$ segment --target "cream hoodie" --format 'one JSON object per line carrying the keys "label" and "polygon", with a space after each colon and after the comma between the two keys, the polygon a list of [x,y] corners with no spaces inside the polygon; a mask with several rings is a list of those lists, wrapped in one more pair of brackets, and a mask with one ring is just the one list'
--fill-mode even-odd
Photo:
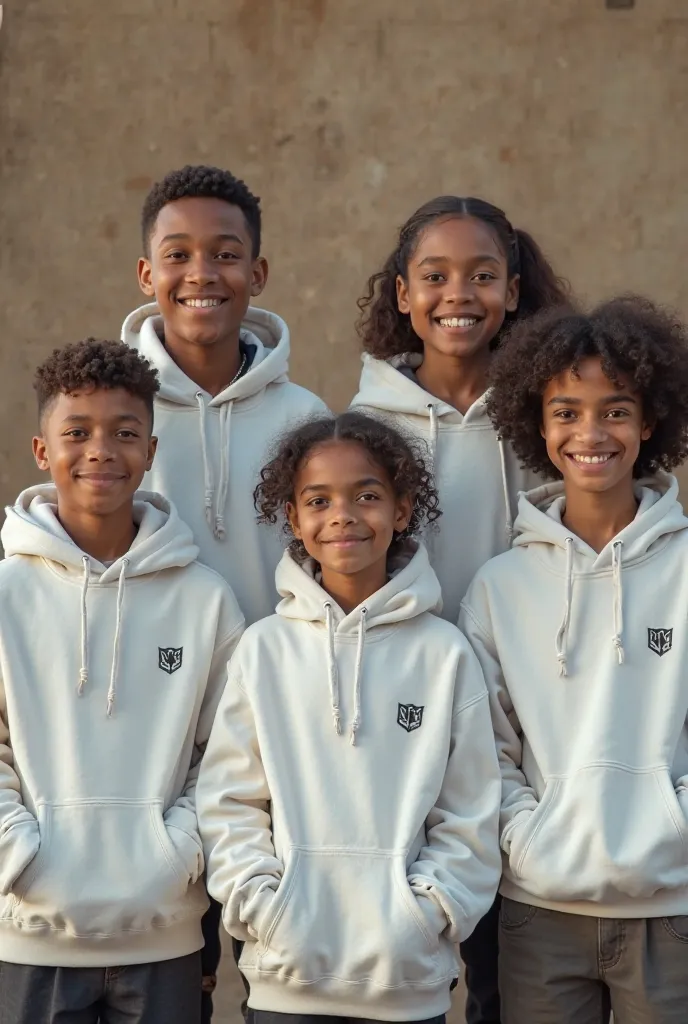
{"label": "cream hoodie", "polygon": [[201,390],[174,362],[162,344],[163,324],[156,304],[147,304],[131,313],[124,322],[121,339],[144,355],[159,370],[161,387],[155,403],[155,432],[160,441],[152,471],[145,478],[145,485],[173,500],[183,521],[190,525],[203,562],[212,567],[231,584],[248,624],[273,613],[277,598],[273,577],[283,549],[278,529],[256,523],[253,493],[273,441],[300,420],[328,411],[320,399],[287,379],[290,342],[288,327],[276,314],[250,307],[240,339],[253,358],[249,369],[238,381],[214,397]]}
{"label": "cream hoodie", "polygon": [[438,524],[439,532],[429,533],[427,540],[432,564],[440,580],[443,598],[442,616],[453,623],[457,621],[461,601],[475,573],[488,559],[510,548],[518,493],[541,482],[531,471],[521,468],[511,447],[499,439],[487,414],[484,395],[463,415],[451,406],[435,398],[398,369],[405,366],[417,369],[423,360],[419,354],[410,353],[388,361],[378,360],[365,353],[359,389],[350,406],[361,411],[381,414],[397,428],[419,437],[429,444],[443,514]]}
{"label": "cream hoodie", "polygon": [[198,782],[199,819],[207,857],[209,892],[224,905],[224,923],[233,936],[247,941],[240,966],[250,983],[252,1008],[299,1014],[329,1014],[390,1020],[416,1020],[439,1015],[449,1008],[449,983],[457,972],[453,944],[467,937],[494,900],[500,871],[497,825],[500,784],[486,692],[477,660],[457,628],[430,613],[439,607],[440,590],[424,548],[414,545],[386,586],[346,615],[314,579],[312,562],[300,568],[287,552],[277,570],[277,587],[283,598],[275,615],[249,627],[237,650]]}
{"label": "cream hoodie", "polygon": [[490,561],[477,575],[462,606],[461,622],[482,664],[490,692],[502,777],[501,843],[504,854],[503,894],[516,900],[561,911],[605,917],[649,917],[688,914],[688,631],[685,624],[688,601],[688,522],[677,500],[676,479],[663,474],[637,488],[639,507],[636,518],[598,554],[562,524],[563,484],[548,485],[521,497],[513,550]]}
{"label": "cream hoodie", "polygon": [[54,486],[26,490],[7,514],[1,535],[7,558],[0,563],[0,961],[68,967],[114,966],[176,958],[197,950],[204,944],[199,923],[207,903],[201,876],[205,865],[195,816],[195,790],[199,762],[226,678],[226,664],[242,630],[243,619],[230,589],[218,575],[196,562],[197,547],[172,506],[157,495],[139,492],[133,505],[139,533],[126,556],[106,567],[77,548],[56,519]]}

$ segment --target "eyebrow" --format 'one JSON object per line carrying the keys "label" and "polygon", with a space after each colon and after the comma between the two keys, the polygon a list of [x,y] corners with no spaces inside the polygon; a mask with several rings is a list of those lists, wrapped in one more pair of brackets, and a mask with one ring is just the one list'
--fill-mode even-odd
{"label": "eyebrow", "polygon": [[[165,236],[160,240],[159,247],[170,241],[190,240],[192,236],[187,233],[173,233]],[[242,245],[242,246],[246,244],[242,238],[236,234],[232,233],[221,233],[213,237],[215,241],[233,241]]]}
{"label": "eyebrow", "polygon": [[[64,417],[63,423],[82,423],[92,421],[93,417],[83,414],[71,414],[71,415]],[[143,423],[143,419],[132,413],[121,414],[114,418],[120,423],[125,422]]]}
{"label": "eyebrow", "polygon": [[[374,485],[383,486],[382,481],[374,477],[369,477],[355,482],[354,487],[357,488]],[[328,490],[333,485],[325,484],[313,484],[307,485],[300,492],[302,495],[308,492]]]}
{"label": "eyebrow", "polygon": [[[483,254],[471,258],[468,262],[476,264],[488,262],[500,265],[500,261],[498,257],[490,254]],[[420,267],[427,264],[434,264],[445,263],[449,261],[449,258],[444,256],[427,256],[416,265]]]}
{"label": "eyebrow", "polygon": [[[619,395],[609,396],[603,399],[603,404],[607,405],[616,404],[620,402],[624,402],[632,404],[637,404],[637,400],[633,396],[626,394],[617,394]],[[557,404],[563,404],[578,405],[582,404],[582,399],[568,396],[555,396],[546,403],[550,406]]]}

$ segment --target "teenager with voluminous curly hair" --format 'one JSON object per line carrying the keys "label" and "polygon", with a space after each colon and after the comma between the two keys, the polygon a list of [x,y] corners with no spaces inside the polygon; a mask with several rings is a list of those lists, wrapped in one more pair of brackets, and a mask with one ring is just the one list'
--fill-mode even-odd
{"label": "teenager with voluminous curly hair", "polygon": [[[272,613],[275,604],[274,573],[282,553],[278,531],[257,527],[252,501],[254,486],[272,438],[295,421],[327,410],[319,398],[288,380],[290,336],[286,323],[277,315],[251,305],[267,284],[268,264],[261,252],[261,213],[258,199],[228,171],[202,165],[173,170],[152,188],[142,211],[143,253],[138,265],[139,284],[148,302],[125,318],[121,338],[151,361],[160,374],[160,391],[156,404],[156,428],[162,443],[147,484],[170,498],[191,527],[203,561],[231,583],[248,623]],[[209,1024],[220,953],[218,933],[219,907],[213,906],[205,923],[203,1024]]]}
{"label": "teenager with voluminous curly hair", "polygon": [[[567,285],[557,277],[537,243],[527,232],[513,227],[503,210],[479,198],[440,196],[422,205],[400,229],[396,245],[379,272],[370,278],[366,295],[358,302],[362,315],[359,326],[364,352],[360,385],[351,407],[384,415],[389,422],[429,442],[443,516],[439,531],[429,544],[431,561],[442,585],[444,617],[456,623],[461,600],[474,574],[485,561],[510,547],[518,492],[534,487],[539,478],[521,466],[510,445],[495,432],[486,410],[489,368],[507,326],[546,307],[562,304],[568,297]],[[497,905],[462,948],[468,991],[467,1024],[500,1024],[497,972],[497,935],[498,909]]]}
{"label": "teenager with voluminous curly hair", "polygon": [[0,1007],[6,1024],[49,1024],[56,1019],[128,1019],[135,1004],[137,1018],[159,1024],[177,1020],[200,1024],[202,917],[207,906],[194,796],[199,764],[226,676],[226,666],[243,628],[243,617],[228,585],[199,562],[191,534],[165,497],[138,489],[156,454],[151,415],[158,375],[146,360],[122,343],[89,339],[54,352],[35,372],[40,432],[32,441],[36,463],[53,481],[26,489],[7,512],[1,538],[6,558],[0,564]]}
{"label": "teenager with voluminous curly hair", "polygon": [[440,587],[417,532],[438,517],[437,497],[420,446],[379,421],[355,412],[305,423],[282,438],[262,473],[255,499],[262,523],[285,518],[292,541],[277,570],[278,613],[250,627],[230,664],[228,682],[200,773],[197,796],[211,894],[222,903],[225,928],[246,943],[240,966],[250,980],[252,1020],[264,1024],[285,1013],[295,1020],[367,1019],[443,1022],[455,969],[454,944],[467,936],[493,901],[500,871],[497,824],[500,787],[487,696],[476,659],[458,628],[435,615],[441,605]]}
{"label": "teenager with voluminous curly hair", "polygon": [[682,1024],[688,995],[688,633],[683,625],[688,594],[688,521],[679,502],[677,480],[668,473],[688,455],[688,331],[677,318],[642,299],[626,297],[603,303],[589,313],[564,308],[516,325],[494,360],[488,406],[496,427],[526,464],[556,481],[521,495],[513,549],[488,562],[477,575],[463,603],[460,621],[472,642],[487,678],[502,776],[501,846],[504,854],[499,971],[505,1024],[546,1019],[596,1024],[613,1012],[615,1022]]}

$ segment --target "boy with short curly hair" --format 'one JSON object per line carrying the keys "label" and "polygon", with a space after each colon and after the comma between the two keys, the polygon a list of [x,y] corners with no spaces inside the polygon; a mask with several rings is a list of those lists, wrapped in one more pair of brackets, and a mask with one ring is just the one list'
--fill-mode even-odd
{"label": "boy with short curly hair", "polygon": [[648,302],[630,297],[607,302],[586,315],[570,309],[555,310],[518,325],[494,359],[489,407],[496,427],[526,465],[556,481],[521,496],[514,549],[488,562],[476,577],[462,605],[460,624],[471,640],[487,678],[502,775],[501,842],[504,866],[500,936],[500,980],[504,1024],[601,1024],[613,1009],[616,1024],[684,1024],[688,994],[688,636],[684,620],[688,597],[688,521],[679,505],[677,480],[668,473],[688,455],[688,338],[685,326]]}
{"label": "boy with short curly hair", "polygon": [[225,681],[227,663],[243,629],[243,618],[228,584],[199,562],[191,533],[164,497],[137,489],[155,454],[153,407],[158,375],[146,360],[121,342],[87,340],[54,352],[35,373],[40,426],[32,445],[37,464],[54,482],[26,489],[8,511],[1,535],[6,557],[0,564],[0,1018],[4,1024],[54,1024],[58,1021],[199,1024],[201,1008],[201,918],[208,904],[202,880],[204,863],[195,810],[195,789],[201,759]]}

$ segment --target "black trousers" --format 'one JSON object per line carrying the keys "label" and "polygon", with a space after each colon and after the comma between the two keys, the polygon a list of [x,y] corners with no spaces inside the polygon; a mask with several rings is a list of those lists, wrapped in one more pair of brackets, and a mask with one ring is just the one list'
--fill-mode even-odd
{"label": "black trousers", "polygon": [[198,952],[185,957],[148,964],[106,968],[61,968],[21,965],[0,961],[0,1024],[200,1024],[201,958]]}
{"label": "black trousers", "polygon": [[500,1003],[498,969],[499,931],[499,921],[501,897],[498,895],[492,907],[484,918],[480,921],[472,935],[464,942],[460,944],[460,954],[466,969],[465,974],[468,993],[466,1004],[466,1024],[500,1024]]}
{"label": "black trousers", "polygon": [[[217,975],[221,957],[221,940],[222,922],[221,918],[222,908],[218,902],[211,900],[211,905],[202,920],[202,929],[205,943],[202,953],[202,972],[204,980]],[[211,991],[204,990],[202,994],[201,1024],[210,1024],[213,1014],[213,996]],[[243,948],[243,943],[235,939],[231,939],[234,959],[237,965]],[[246,994],[241,1006],[242,1017],[247,1021],[247,1001],[249,990],[245,977],[241,975]]]}

